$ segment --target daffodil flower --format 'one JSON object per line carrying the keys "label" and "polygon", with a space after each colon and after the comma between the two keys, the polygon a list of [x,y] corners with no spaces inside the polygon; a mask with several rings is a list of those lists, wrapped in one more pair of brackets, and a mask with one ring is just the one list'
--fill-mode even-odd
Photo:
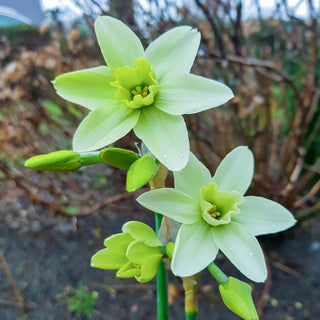
{"label": "daffodil flower", "polygon": [[91,110],[88,116],[82,121],[74,135],[73,144],[73,149],[80,152],[99,149],[116,141],[133,129],[137,137],[141,139],[156,158],[171,170],[181,170],[187,164],[189,156],[189,143],[187,129],[182,115],[195,113],[221,105],[233,97],[232,91],[226,86],[218,82],[194,75],[189,73],[195,58],[200,42],[200,33],[190,27],[185,26],[177,27],[165,33],[149,45],[145,52],[139,38],[124,24],[118,20],[104,15],[96,20],[95,29],[99,45],[108,67],[102,66],[68,73],[58,76],[53,83],[55,88],[60,96],[68,100],[81,105]]}
{"label": "daffodil flower", "polygon": [[158,267],[163,255],[161,251],[162,244],[152,229],[147,225],[141,222],[135,221],[129,221],[122,226],[122,233],[115,234],[105,239],[104,244],[106,248],[99,251],[91,258],[91,266],[96,268],[112,270],[118,270],[116,274],[118,278],[128,278],[135,277],[137,281],[144,283],[150,281],[157,273]]}
{"label": "daffodil flower", "polygon": [[162,214],[182,224],[177,234],[172,261],[172,270],[175,275],[185,277],[195,274],[208,266],[215,258],[220,249],[229,260],[246,276],[255,282],[264,282],[267,276],[267,271],[263,252],[255,236],[282,231],[294,225],[295,220],[290,212],[278,203],[261,197],[251,196],[244,196],[252,180],[254,167],[254,161],[252,153],[248,148],[243,146],[235,149],[224,158],[212,178],[207,168],[192,154],[186,167],[179,172],[174,172],[175,188],[167,188],[150,191],[141,195],[137,200],[140,204],[149,209]]}

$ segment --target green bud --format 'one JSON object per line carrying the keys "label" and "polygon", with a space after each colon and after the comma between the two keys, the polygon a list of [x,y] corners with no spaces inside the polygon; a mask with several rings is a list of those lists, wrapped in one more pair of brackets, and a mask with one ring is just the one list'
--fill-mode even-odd
{"label": "green bud", "polygon": [[81,161],[81,155],[78,153],[71,150],[62,150],[46,154],[40,155],[32,157],[25,162],[25,166],[32,169],[59,172],[65,172],[72,171],[76,170],[82,166]]}
{"label": "green bud", "polygon": [[233,277],[229,277],[228,281],[224,283],[219,285],[219,289],[222,299],[224,303],[229,309],[240,317],[245,320],[259,320],[259,318],[251,295],[252,289],[250,285]]}
{"label": "green bud", "polygon": [[158,165],[153,158],[148,155],[145,155],[137,160],[131,164],[127,174],[126,184],[126,188],[128,192],[133,192],[141,188],[147,183],[155,176],[158,171],[159,166]]}
{"label": "green bud", "polygon": [[136,161],[140,156],[134,152],[133,151],[120,148],[105,148],[100,151],[100,156],[103,161],[108,164],[114,167],[124,170],[129,170],[130,165]]}
{"label": "green bud", "polygon": [[166,246],[166,253],[169,258],[172,259],[174,249],[175,243],[173,242],[169,242]]}
{"label": "green bud", "polygon": [[91,258],[91,266],[96,268],[114,270],[118,270],[116,274],[118,278],[128,278],[135,277],[137,281],[144,283],[150,281],[156,274],[163,255],[161,251],[162,244],[157,237],[153,229],[143,223],[135,221],[130,221],[122,226],[122,233],[116,234],[109,237],[103,242],[106,248],[99,251]]}

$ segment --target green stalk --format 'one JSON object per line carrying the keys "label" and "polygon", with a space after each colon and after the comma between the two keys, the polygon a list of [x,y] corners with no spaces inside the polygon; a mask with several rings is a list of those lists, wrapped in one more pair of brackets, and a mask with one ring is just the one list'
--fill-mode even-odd
{"label": "green stalk", "polygon": [[213,261],[208,267],[207,267],[212,276],[216,279],[219,284],[222,284],[227,282],[229,278],[228,277]]}
{"label": "green stalk", "polygon": [[186,320],[195,320],[197,315],[198,308],[197,301],[197,289],[200,276],[200,273],[194,275],[189,277],[183,278],[183,285],[185,293],[185,310]]}
{"label": "green stalk", "polygon": [[[159,267],[156,280],[157,286],[157,320],[168,320],[168,274],[163,262],[161,260]],[[164,186],[168,171],[169,170],[160,163],[159,166],[159,170],[157,174],[150,182],[150,189],[153,190],[165,187]],[[159,230],[163,216],[161,214],[155,213],[155,229],[157,235]]]}
{"label": "green stalk", "polygon": [[[167,270],[164,265],[164,264],[161,260],[159,266],[156,280],[157,286],[157,320],[167,320],[168,318],[168,277]],[[161,214],[155,213],[156,231],[157,235],[160,227],[161,226],[162,216]]]}
{"label": "green stalk", "polygon": [[80,153],[81,157],[80,163],[81,161],[82,166],[94,164],[101,163],[104,161],[100,158],[100,153],[98,152],[89,152],[85,153]]}
{"label": "green stalk", "polygon": [[196,320],[197,313],[186,313],[186,320]]}

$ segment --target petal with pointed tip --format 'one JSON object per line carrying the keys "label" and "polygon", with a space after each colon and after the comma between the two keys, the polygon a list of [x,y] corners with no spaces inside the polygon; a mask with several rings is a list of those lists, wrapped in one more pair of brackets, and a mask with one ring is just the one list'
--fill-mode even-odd
{"label": "petal with pointed tip", "polygon": [[126,106],[116,103],[112,106],[102,106],[92,111],[80,124],[74,135],[73,142],[73,149],[79,152],[96,150],[116,141],[127,134],[135,125],[139,117],[139,110],[129,109]]}
{"label": "petal with pointed tip", "polygon": [[150,247],[143,243],[138,241],[133,241],[128,247],[126,255],[129,260],[136,264],[141,264],[147,259],[151,256],[155,255],[156,254],[161,254],[161,248],[159,247]]}
{"label": "petal with pointed tip", "polygon": [[91,259],[91,266],[96,268],[103,269],[112,270],[121,268],[128,260],[125,255],[119,254],[111,250],[107,249],[103,249],[97,252]]}
{"label": "petal with pointed tip", "polygon": [[276,233],[287,229],[293,226],[296,222],[292,214],[286,208],[279,204],[275,202],[265,198],[252,196],[247,196],[244,203],[239,206],[241,213],[233,218],[233,220],[239,222],[243,226],[251,233],[254,235],[261,235],[265,234]]}
{"label": "petal with pointed tip", "polygon": [[254,160],[252,152],[247,148],[249,147],[241,146],[236,148],[226,155],[218,167],[213,177],[212,181],[216,183],[219,190],[238,191],[242,195],[246,192],[251,182],[253,176],[254,166]]}
{"label": "petal with pointed tip", "polygon": [[204,77],[189,74],[187,75],[180,75],[161,82],[159,86],[159,91],[156,99],[155,106],[161,110],[170,114],[174,115],[191,114],[200,112],[212,108],[217,107],[225,103],[234,96],[230,88],[220,82],[204,78]]}
{"label": "petal with pointed tip", "polygon": [[198,222],[190,225],[182,225],[177,236],[172,261],[172,270],[174,274],[183,277],[191,276],[199,272],[208,266],[215,258],[218,252],[218,248],[215,243],[211,231],[211,226],[210,226],[202,220]]}
{"label": "petal with pointed tip", "polygon": [[188,195],[179,190],[168,188],[163,188],[143,193],[136,200],[143,206],[155,212],[160,213],[172,219],[181,223],[188,224],[193,224],[201,219],[201,215],[199,207],[199,203]]}
{"label": "petal with pointed tip", "polygon": [[267,271],[264,256],[261,248],[256,238],[238,223],[236,222],[232,222],[226,225],[222,225],[218,227],[212,228],[212,233],[216,244],[228,259],[248,278],[256,282],[264,282],[267,277]]}
{"label": "petal with pointed tip", "polygon": [[110,70],[104,66],[98,67],[71,72],[60,75],[52,82],[58,94],[65,99],[83,106],[91,110],[93,110],[101,106],[105,106],[113,102],[116,90],[116,88],[112,87],[109,82],[113,81]]}
{"label": "petal with pointed tip", "polygon": [[119,20],[108,16],[102,16],[97,19],[95,23],[95,30],[99,45],[106,63],[112,71],[119,67],[129,66],[134,67],[136,59],[145,56],[143,47],[139,39],[132,30]]}
{"label": "petal with pointed tip", "polygon": [[177,75],[185,74],[189,73],[192,66],[198,50],[200,42],[200,34],[197,30],[187,26],[182,26],[180,27],[176,27],[165,33],[151,43],[146,50],[146,56],[148,61],[152,64],[158,80],[171,77]]}
{"label": "petal with pointed tip", "polygon": [[128,233],[134,239],[144,243],[149,246],[160,246],[162,245],[155,233],[153,229],[144,223],[136,221],[129,221],[122,226],[122,230],[124,233]]}
{"label": "petal with pointed tip", "polygon": [[135,134],[141,139],[153,155],[171,171],[175,171],[183,169],[186,165],[189,157],[189,143],[186,125],[182,116],[172,116],[152,106],[141,109],[140,119],[134,129]]}
{"label": "petal with pointed tip", "polygon": [[175,188],[189,195],[195,199],[200,199],[200,189],[208,184],[211,180],[211,175],[208,169],[198,160],[194,154],[190,153],[189,160],[186,167],[182,169],[182,170],[178,172],[174,172],[174,182]]}
{"label": "petal with pointed tip", "polygon": [[136,276],[137,281],[144,283],[149,281],[154,278],[154,277],[157,273],[158,268],[162,257],[162,254],[157,254],[152,256],[151,256],[143,262],[142,266],[141,267],[141,274],[140,276]]}

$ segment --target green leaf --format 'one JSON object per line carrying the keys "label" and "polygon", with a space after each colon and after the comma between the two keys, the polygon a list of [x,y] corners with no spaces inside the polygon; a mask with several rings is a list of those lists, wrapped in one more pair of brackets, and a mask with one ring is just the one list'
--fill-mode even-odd
{"label": "green leaf", "polygon": [[75,207],[71,206],[62,206],[60,207],[62,211],[63,212],[69,215],[75,215],[79,214],[79,209]]}
{"label": "green leaf", "polygon": [[212,108],[217,107],[225,103],[229,100],[234,97],[234,96],[230,88],[220,82],[209,79],[203,77],[190,74],[173,77],[160,83],[159,90],[155,106],[167,113],[174,115],[191,114],[200,112]]}
{"label": "green leaf", "polygon": [[145,155],[137,160],[131,164],[129,169],[127,173],[126,184],[126,188],[128,192],[133,192],[141,188],[147,183],[155,176],[158,171],[158,165],[152,157]]}
{"label": "green leaf", "polygon": [[62,115],[63,113],[63,112],[59,106],[51,101],[43,101],[42,104],[47,111],[52,115]]}
{"label": "green leaf", "polygon": [[98,67],[71,72],[60,75],[52,82],[58,94],[65,99],[83,106],[91,110],[93,110],[101,106],[106,106],[114,100],[116,89],[109,84],[113,79],[110,70],[104,66]]}
{"label": "green leaf", "polygon": [[105,148],[100,151],[100,156],[103,161],[108,164],[114,167],[124,170],[129,170],[130,165],[139,159],[139,155],[134,152],[133,151],[120,148]]}
{"label": "green leaf", "polygon": [[75,133],[73,140],[73,149],[80,152],[96,150],[114,142],[126,135],[135,125],[139,117],[139,110],[135,109],[130,109],[120,103],[114,102],[113,106],[102,106],[92,111],[80,124]]}
{"label": "green leaf", "polygon": [[200,34],[197,30],[187,26],[182,26],[174,28],[163,34],[151,43],[146,50],[146,55],[147,59],[152,65],[159,80],[172,77],[173,76],[189,73],[192,66],[198,50],[200,42]]}
{"label": "green leaf", "polygon": [[95,23],[95,30],[99,45],[105,60],[110,69],[113,71],[117,68],[127,66],[133,67],[136,59],[145,57],[144,49],[139,39],[132,30],[119,20],[108,16],[102,16],[97,19]]}
{"label": "green leaf", "polygon": [[252,152],[247,148],[249,147],[241,146],[234,149],[229,153],[226,156],[222,161],[218,167],[213,177],[212,181],[217,184],[219,190],[238,191],[242,195],[246,192],[251,183],[253,175],[254,169],[254,158]]}
{"label": "green leaf", "polygon": [[153,155],[171,171],[175,171],[180,170],[186,166],[189,156],[189,140],[186,125],[182,116],[173,116],[165,113],[153,106],[142,108],[140,117],[134,129],[135,134],[141,139]]}
{"label": "green leaf", "polygon": [[25,162],[25,166],[32,169],[39,170],[58,172],[65,172],[72,171],[76,170],[82,166],[81,161],[81,155],[78,153],[71,150],[62,150],[54,152],[48,154],[38,155],[30,158]]}

